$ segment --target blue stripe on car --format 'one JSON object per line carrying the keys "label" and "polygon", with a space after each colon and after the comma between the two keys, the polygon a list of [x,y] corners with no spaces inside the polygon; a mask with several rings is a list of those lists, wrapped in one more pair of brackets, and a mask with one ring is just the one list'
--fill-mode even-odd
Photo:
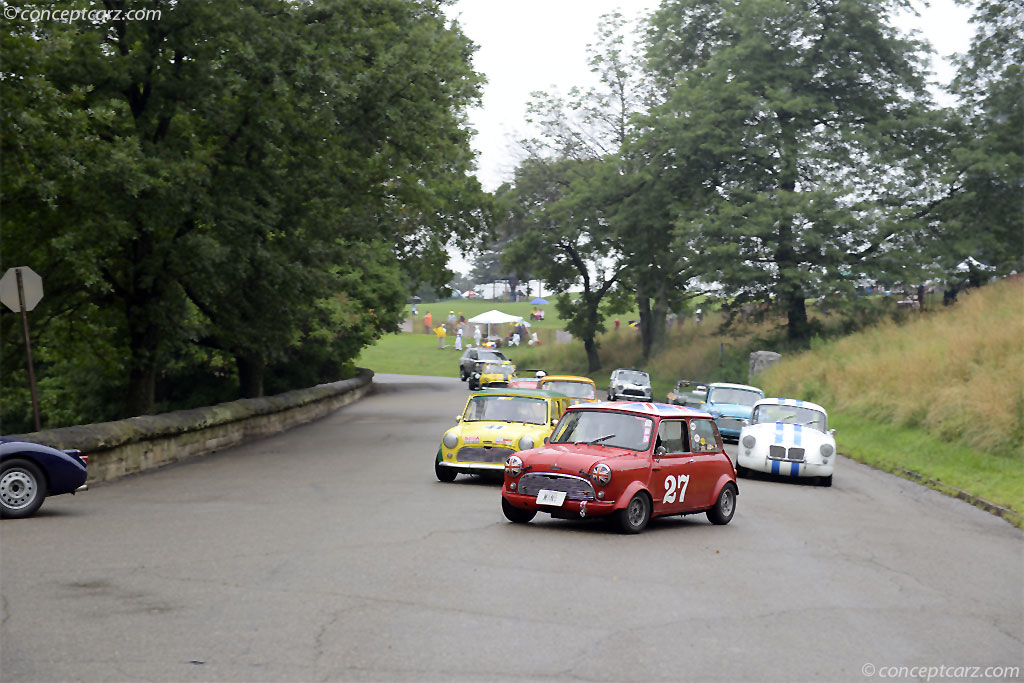
{"label": "blue stripe on car", "polygon": [[780,461],[773,459],[771,469],[773,474],[778,475],[780,472]]}
{"label": "blue stripe on car", "polygon": [[792,465],[790,475],[794,477],[798,476],[799,474],[799,463],[795,462]]}
{"label": "blue stripe on car", "polygon": [[775,443],[780,445],[783,441],[783,436],[785,425],[781,422],[776,422],[776,428]]}
{"label": "blue stripe on car", "polygon": [[801,446],[802,436],[802,425],[796,424],[794,427],[794,444],[797,448]]}

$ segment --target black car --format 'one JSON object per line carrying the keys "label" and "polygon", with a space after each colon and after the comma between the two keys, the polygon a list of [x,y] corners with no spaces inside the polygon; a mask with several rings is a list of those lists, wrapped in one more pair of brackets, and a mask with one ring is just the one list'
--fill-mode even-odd
{"label": "black car", "polygon": [[33,516],[42,504],[45,497],[85,490],[88,458],[75,449],[62,450],[31,442],[0,436],[0,518],[21,518]]}
{"label": "black car", "polygon": [[509,360],[506,356],[499,351],[474,347],[466,350],[459,361],[460,380],[465,381],[473,374],[477,361],[496,361]]}

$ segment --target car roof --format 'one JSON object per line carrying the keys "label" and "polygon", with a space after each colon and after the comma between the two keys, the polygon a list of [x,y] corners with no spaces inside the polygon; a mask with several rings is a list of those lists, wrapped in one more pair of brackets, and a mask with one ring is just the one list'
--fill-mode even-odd
{"label": "car roof", "polygon": [[547,375],[540,379],[540,381],[570,381],[590,384],[596,386],[595,382],[591,379],[587,377],[581,376],[555,375]]}
{"label": "car roof", "polygon": [[751,390],[763,393],[763,392],[760,388],[750,385],[746,385],[721,382],[716,382],[708,385],[709,388],[732,388],[746,390]]}
{"label": "car roof", "polygon": [[822,406],[808,401],[786,398],[773,398],[760,399],[754,406],[755,408],[761,405],[782,405],[800,407],[816,410],[826,414],[827,416],[827,412]]}
{"label": "car roof", "polygon": [[633,368],[617,368],[614,372],[618,373],[619,372],[636,372],[644,374],[650,374],[644,370],[640,370]]}
{"label": "car roof", "polygon": [[612,412],[627,412],[654,417],[694,417],[711,418],[710,414],[687,407],[662,403],[640,402],[607,402],[583,403],[572,406],[567,410],[596,410]]}
{"label": "car roof", "polygon": [[493,395],[516,396],[535,398],[569,398],[564,394],[559,392],[547,390],[512,387],[484,387],[477,391],[473,392],[473,395]]}

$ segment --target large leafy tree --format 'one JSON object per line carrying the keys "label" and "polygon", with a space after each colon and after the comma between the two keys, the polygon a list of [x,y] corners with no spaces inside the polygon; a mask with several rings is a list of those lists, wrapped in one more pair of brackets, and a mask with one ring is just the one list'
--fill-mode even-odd
{"label": "large leafy tree", "polygon": [[662,159],[662,167],[681,189],[678,208],[678,247],[701,257],[696,263],[705,279],[739,302],[774,298],[787,318],[787,338],[799,344],[812,333],[804,299],[825,292],[852,290],[856,277],[898,268],[910,235],[894,208],[901,205],[920,170],[908,163],[927,103],[919,43],[901,36],[890,22],[892,14],[907,4],[898,0],[806,0],[784,3],[773,0],[666,0],[652,18],[648,48],[649,62],[660,86],[670,93],[651,126],[652,154]]}
{"label": "large leafy tree", "polygon": [[600,368],[596,335],[603,330],[609,296],[623,273],[622,254],[614,235],[609,229],[600,205],[594,203],[586,188],[600,161],[583,162],[565,159],[531,159],[522,163],[516,171],[514,185],[503,198],[508,201],[509,213],[502,227],[503,232],[512,237],[502,259],[511,266],[528,269],[546,282],[551,289],[564,292],[573,287],[581,288],[580,293],[561,293],[555,302],[560,316],[566,322],[566,330],[583,340],[590,373]]}
{"label": "large leafy tree", "polygon": [[[162,5],[159,20],[99,24],[46,22],[5,27],[3,97],[25,109],[4,116],[4,256],[36,267],[47,280],[48,323],[39,334],[44,378],[67,384],[76,369],[110,398],[103,418],[148,412],[154,406],[160,383],[170,372],[200,373],[204,364],[232,360],[244,396],[262,392],[264,368],[311,367],[310,356],[331,373],[383,331],[396,329],[406,280],[447,282],[443,244],[475,232],[482,221],[483,192],[469,173],[473,163],[463,109],[478,96],[479,78],[469,66],[472,45],[432,1],[292,3],[272,0],[241,4],[186,0]],[[125,10],[135,3],[106,3]]]}
{"label": "large leafy tree", "polygon": [[942,157],[944,165],[934,209],[928,213],[932,223],[935,251],[944,274],[952,273],[957,265],[971,257],[1004,273],[1024,267],[1024,98],[1024,31],[1024,4],[1004,0],[981,0],[976,3],[971,23],[975,30],[969,51],[958,59],[958,73],[950,89],[961,101],[951,115]]}

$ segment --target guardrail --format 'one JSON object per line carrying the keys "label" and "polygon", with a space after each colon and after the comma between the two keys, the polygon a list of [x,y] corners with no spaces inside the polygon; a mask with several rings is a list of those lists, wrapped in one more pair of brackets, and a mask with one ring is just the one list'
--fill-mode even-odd
{"label": "guardrail", "polygon": [[362,397],[372,389],[373,371],[362,369],[357,377],[267,397],[237,400],[212,406],[148,416],[140,416],[118,421],[68,427],[10,436],[59,448],[76,448],[89,456],[87,484],[101,482],[159,467],[227,448],[312,421]]}

